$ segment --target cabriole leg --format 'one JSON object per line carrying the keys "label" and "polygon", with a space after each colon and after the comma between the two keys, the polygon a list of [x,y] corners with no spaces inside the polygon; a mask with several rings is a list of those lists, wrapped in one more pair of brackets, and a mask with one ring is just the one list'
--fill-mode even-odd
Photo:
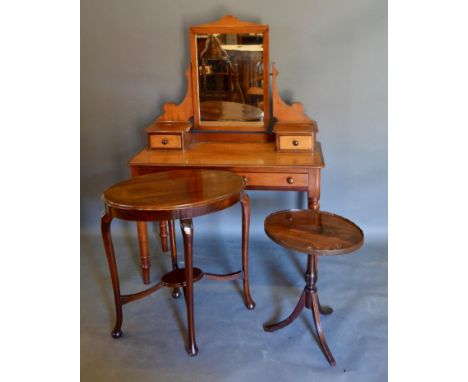
{"label": "cabriole leg", "polygon": [[247,308],[251,310],[255,308],[255,303],[252,298],[250,293],[249,282],[248,259],[248,245],[249,239],[250,217],[250,199],[247,193],[243,192],[240,202],[242,207],[242,266],[243,282],[244,302]]}
{"label": "cabriole leg", "polygon": [[122,336],[122,332],[121,328],[123,319],[122,307],[120,290],[119,277],[115,257],[110,228],[112,216],[106,213],[102,215],[101,224],[101,231],[105,250],[111,275],[113,290],[115,307],[116,319],[114,328],[111,333],[113,338],[119,338]]}
{"label": "cabriole leg", "polygon": [[185,219],[180,221],[183,238],[184,246],[185,273],[186,285],[185,290],[187,314],[188,338],[187,351],[189,355],[194,356],[198,353],[195,337],[194,317],[193,296],[193,264],[192,260],[193,254],[192,255],[193,241],[193,228],[192,219]]}

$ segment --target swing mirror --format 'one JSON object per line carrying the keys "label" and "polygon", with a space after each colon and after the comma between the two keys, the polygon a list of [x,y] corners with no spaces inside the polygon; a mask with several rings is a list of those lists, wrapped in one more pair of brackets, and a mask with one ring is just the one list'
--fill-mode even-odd
{"label": "swing mirror", "polygon": [[217,22],[191,28],[192,66],[192,81],[194,96],[194,117],[196,128],[200,129],[226,131],[234,130],[245,131],[265,131],[269,118],[268,61],[268,26],[242,22],[231,16],[226,16]]}

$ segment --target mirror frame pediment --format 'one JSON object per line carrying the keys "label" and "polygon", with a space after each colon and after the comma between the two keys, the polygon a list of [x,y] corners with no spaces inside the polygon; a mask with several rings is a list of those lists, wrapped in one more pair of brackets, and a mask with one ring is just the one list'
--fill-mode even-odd
{"label": "mirror frame pediment", "polygon": [[[227,15],[216,21],[210,23],[197,25],[190,27],[191,78],[191,83],[193,107],[194,126],[196,130],[227,131],[258,132],[265,132],[269,129],[270,117],[269,63],[269,26],[240,20],[231,15]],[[263,106],[263,125],[253,125],[247,122],[226,121],[218,124],[212,123],[204,125],[200,115],[198,62],[197,45],[196,39],[198,35],[207,35],[212,33],[231,34],[256,33],[262,33],[263,37],[263,97],[264,101]]]}

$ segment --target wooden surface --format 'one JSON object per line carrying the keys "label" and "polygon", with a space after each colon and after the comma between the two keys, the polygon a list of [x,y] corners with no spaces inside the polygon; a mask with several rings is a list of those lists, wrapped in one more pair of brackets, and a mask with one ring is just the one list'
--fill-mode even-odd
{"label": "wooden surface", "polygon": [[279,138],[279,150],[311,150],[313,146],[313,136],[286,135],[280,135]]}
{"label": "wooden surface", "polygon": [[181,135],[165,134],[151,134],[149,137],[149,143],[151,148],[163,148],[172,149],[177,148],[177,149],[182,147]]}
{"label": "wooden surface", "polygon": [[[102,197],[105,204],[105,212],[101,219],[101,230],[113,287],[116,318],[114,328],[111,333],[113,338],[120,338],[122,334],[123,311],[122,305],[143,298],[165,286],[173,288],[173,297],[179,297],[178,287],[183,287],[187,312],[187,339],[186,350],[191,357],[198,353],[195,334],[193,291],[193,283],[203,277],[203,271],[193,268],[193,226],[192,217],[214,212],[226,208],[239,201],[242,207],[242,271],[221,275],[211,275],[218,280],[232,280],[234,275],[243,279],[243,291],[244,303],[248,309],[253,309],[255,304],[250,294],[248,278],[248,245],[250,214],[250,200],[244,191],[245,183],[243,178],[231,172],[215,170],[183,170],[165,171],[133,178],[115,185],[106,190]],[[120,289],[120,283],[110,229],[113,218],[137,221],[140,247],[147,258],[142,259],[144,282],[149,282],[149,264],[146,221],[158,220],[166,228],[165,220],[169,220],[169,230],[171,238],[171,247],[175,252],[175,236],[173,219],[180,219],[184,248],[184,268],[180,270],[177,264],[177,254],[173,251],[172,256],[173,270],[164,276],[161,281],[149,288],[137,293],[122,295]]]}
{"label": "wooden surface", "polygon": [[[187,285],[185,275],[185,271],[184,267],[179,269],[176,269],[163,275],[161,279],[161,283],[163,286],[175,288],[186,287]],[[194,267],[192,271],[193,282],[197,282],[203,278],[204,274],[202,270]]]}
{"label": "wooden surface", "polygon": [[273,127],[273,132],[280,134],[299,134],[310,135],[318,132],[317,122],[313,121],[308,121],[310,122],[296,123],[280,122],[276,122]]}
{"label": "wooden surface", "polygon": [[189,122],[161,122],[156,119],[156,120],[152,122],[149,126],[144,129],[148,133],[188,133],[191,129],[193,125]]}
{"label": "wooden surface", "polygon": [[340,216],[325,212],[306,210],[287,210],[274,213],[268,216],[265,221],[265,231],[270,238],[277,243],[287,248],[308,254],[323,255],[336,255],[348,253],[357,250],[362,246],[364,237],[362,230],[352,222]]}
{"label": "wooden surface", "polygon": [[265,231],[271,239],[282,246],[309,255],[305,275],[306,284],[296,306],[290,315],[281,321],[271,324],[264,324],[264,331],[273,332],[281,329],[293,323],[304,309],[312,310],[312,316],[317,335],[316,339],[324,355],[331,366],[335,367],[336,363],[325,338],[320,316],[331,314],[334,310],[320,304],[317,288],[318,272],[318,255],[336,255],[349,253],[358,249],[362,246],[364,237],[361,229],[351,221],[340,216],[325,212],[310,210],[286,210],[271,214],[265,220]]}
{"label": "wooden surface", "polygon": [[261,121],[263,118],[263,111],[259,108],[251,105],[234,102],[220,101],[204,101],[200,103],[201,123],[205,121]]}
{"label": "wooden surface", "polygon": [[243,178],[233,173],[225,171],[197,170],[175,170],[156,173],[133,178],[114,185],[103,193],[103,200],[108,207],[118,210],[141,211],[157,211],[155,212],[190,210],[209,207],[223,201],[230,201],[237,202],[241,193],[245,186],[245,182]]}
{"label": "wooden surface", "polygon": [[241,168],[252,171],[253,169],[274,170],[283,170],[288,167],[292,167],[296,169],[303,168],[324,168],[324,163],[321,148],[318,142],[314,153],[282,153],[275,151],[275,142],[248,142],[240,143],[218,142],[195,142],[191,144],[189,149],[183,152],[173,151],[164,153],[143,149],[128,162],[131,167],[137,166],[151,166],[206,167]]}

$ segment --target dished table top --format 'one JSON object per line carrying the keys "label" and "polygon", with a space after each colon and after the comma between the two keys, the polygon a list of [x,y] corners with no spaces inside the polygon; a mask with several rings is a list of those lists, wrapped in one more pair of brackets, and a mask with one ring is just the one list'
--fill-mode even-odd
{"label": "dished table top", "polygon": [[340,216],[326,212],[309,210],[287,210],[274,213],[266,217],[264,226],[266,234],[274,241],[284,247],[298,251],[305,254],[326,255],[336,255],[350,253],[360,248],[363,244],[364,236],[362,230],[355,224],[349,220]]}

